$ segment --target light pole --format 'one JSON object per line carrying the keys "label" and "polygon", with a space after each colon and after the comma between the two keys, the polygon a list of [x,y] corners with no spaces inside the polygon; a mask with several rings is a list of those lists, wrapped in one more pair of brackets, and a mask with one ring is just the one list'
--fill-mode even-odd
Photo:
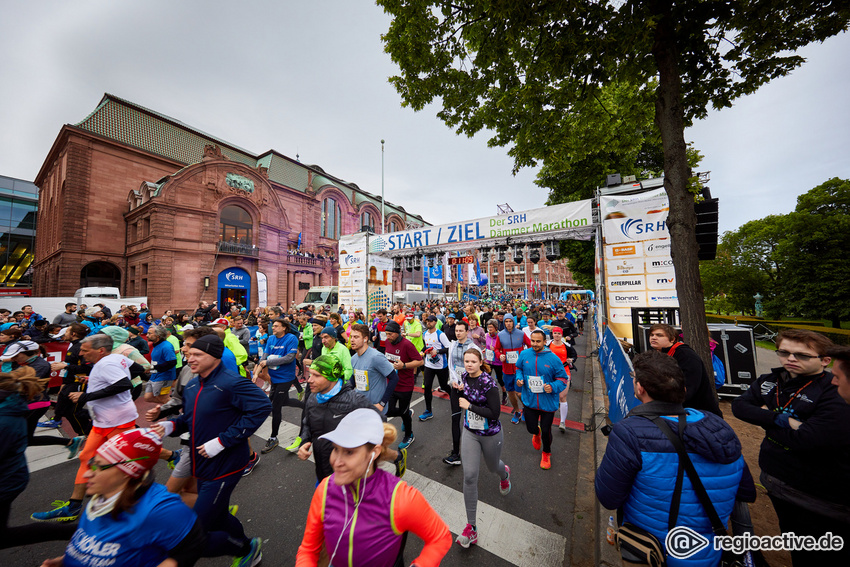
{"label": "light pole", "polygon": [[382,179],[381,202],[381,234],[385,234],[384,220],[385,216],[384,193],[384,146],[385,140],[381,138],[382,164]]}

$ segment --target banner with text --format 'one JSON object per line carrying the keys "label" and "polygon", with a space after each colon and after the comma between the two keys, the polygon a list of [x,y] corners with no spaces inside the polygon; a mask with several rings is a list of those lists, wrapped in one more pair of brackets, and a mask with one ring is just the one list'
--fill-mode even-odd
{"label": "banner with text", "polygon": [[628,357],[625,353],[619,341],[610,328],[606,328],[598,351],[600,364],[604,376],[609,404],[609,418],[613,424],[625,417],[632,408],[639,404],[634,394],[634,388],[632,378],[633,367]]}
{"label": "banner with text", "polygon": [[543,239],[546,232],[579,228],[587,228],[585,239],[593,237],[590,228],[592,224],[591,199],[539,208],[523,212],[487,217],[461,223],[426,227],[371,237],[369,248],[372,253],[469,242],[473,248],[476,241],[487,239],[521,235],[540,234]]}
{"label": "banner with text", "polygon": [[662,188],[635,195],[600,197],[600,206],[604,250],[601,258],[597,256],[597,263],[604,263],[605,285],[607,290],[608,326],[617,337],[633,340],[631,307],[678,307],[670,240],[666,222],[669,205],[666,193]]}

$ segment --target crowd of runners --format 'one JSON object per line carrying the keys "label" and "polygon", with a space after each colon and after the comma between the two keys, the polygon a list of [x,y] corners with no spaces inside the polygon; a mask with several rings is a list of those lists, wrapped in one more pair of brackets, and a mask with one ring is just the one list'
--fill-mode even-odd
{"label": "crowd of runners", "polygon": [[[414,565],[438,565],[452,543],[447,526],[419,492],[402,480],[408,465],[407,450],[420,434],[446,446],[445,466],[462,466],[467,524],[455,542],[466,549],[477,542],[478,485],[482,461],[504,496],[511,491],[510,455],[505,455],[502,428],[508,423],[526,428],[543,470],[552,468],[552,427],[567,420],[570,375],[577,357],[573,343],[582,332],[590,305],[581,301],[492,301],[468,303],[438,301],[395,307],[366,316],[361,311],[325,306],[259,308],[249,312],[235,304],[223,312],[203,301],[195,312],[155,314],[129,305],[114,315],[101,305],[79,307],[70,303],[51,325],[28,306],[17,313],[1,312],[0,433],[0,546],[8,547],[52,540],[68,540],[64,556],[45,560],[43,565],[192,565],[200,557],[232,556],[234,566],[256,566],[262,559],[262,538],[247,536],[230,499],[241,478],[252,473],[263,455],[278,448],[283,406],[301,411],[300,430],[284,449],[315,462],[316,487],[296,565],[348,564],[365,566],[400,565],[409,531],[426,542]],[[59,444],[81,462],[73,486],[56,486],[58,500],[47,510],[32,510],[30,524],[8,526],[11,504],[27,485],[26,446]],[[434,398],[447,399],[452,415],[443,425],[419,425],[435,419]],[[45,342],[68,342],[64,360],[47,363]],[[250,438],[271,414],[271,433],[263,446],[253,447]],[[40,428],[64,428],[70,425],[75,437],[33,435]],[[423,392],[426,410],[414,417],[410,403],[415,390]],[[153,481],[152,468],[161,460],[169,475],[165,485]],[[179,436],[181,450],[167,450],[161,440]],[[401,432],[387,420],[401,417]],[[138,407],[150,408],[140,417]]]}

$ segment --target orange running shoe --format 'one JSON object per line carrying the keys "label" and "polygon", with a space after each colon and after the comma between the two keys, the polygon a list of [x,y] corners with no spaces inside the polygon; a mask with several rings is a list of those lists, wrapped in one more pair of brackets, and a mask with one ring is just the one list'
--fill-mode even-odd
{"label": "orange running shoe", "polygon": [[542,452],[542,457],[540,465],[541,468],[547,470],[551,468],[551,453]]}
{"label": "orange running shoe", "polygon": [[532,438],[532,444],[535,450],[540,450],[542,445],[541,442],[541,432],[539,427],[538,429],[538,433],[534,434]]}

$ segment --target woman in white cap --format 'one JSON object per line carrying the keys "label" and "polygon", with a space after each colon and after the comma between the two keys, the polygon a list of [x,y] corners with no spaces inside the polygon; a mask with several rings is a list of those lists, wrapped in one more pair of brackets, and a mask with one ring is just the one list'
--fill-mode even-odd
{"label": "woman in white cap", "polygon": [[318,566],[322,550],[326,548],[331,564],[353,567],[391,567],[404,565],[403,554],[407,532],[413,532],[426,543],[420,554],[411,564],[421,567],[437,566],[451,546],[451,536],[445,523],[431,507],[420,492],[398,478],[378,468],[378,461],[394,461],[397,452],[389,448],[398,435],[395,427],[382,422],[380,416],[371,409],[360,408],[348,414],[333,431],[320,437],[334,443],[330,461],[335,473],[321,481],[313,496],[303,539],[297,555],[296,567]]}
{"label": "woman in white cap", "polygon": [[41,567],[72,567],[94,565],[120,565],[140,567],[170,566],[180,567],[193,565],[204,549],[205,535],[195,513],[183,503],[177,495],[169,493],[165,487],[155,482],[151,471],[161,452],[161,438],[151,429],[134,429],[117,435],[99,447],[95,455],[89,462],[90,470],[85,474],[88,495],[92,497],[80,519],[79,526],[67,547],[64,556],[45,560]]}

